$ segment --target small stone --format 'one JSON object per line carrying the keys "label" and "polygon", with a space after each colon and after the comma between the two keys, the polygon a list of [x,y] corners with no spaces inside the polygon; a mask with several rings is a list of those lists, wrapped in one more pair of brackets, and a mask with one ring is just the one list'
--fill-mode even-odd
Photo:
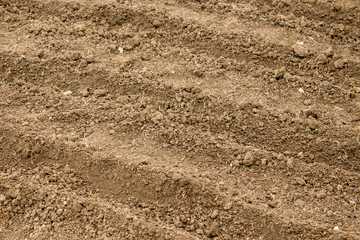
{"label": "small stone", "polygon": [[291,154],[291,152],[289,151],[285,151],[282,153],[286,156],[292,155]]}
{"label": "small stone", "polygon": [[239,160],[235,160],[232,162],[232,166],[237,167],[241,164],[240,163]]}
{"label": "small stone", "polygon": [[278,153],[280,154],[276,154],[278,155],[276,156],[279,161],[281,161],[285,160],[285,155],[281,153]]}
{"label": "small stone", "polygon": [[309,50],[304,46],[302,45],[296,44],[292,46],[292,49],[295,54],[295,56],[302,58],[307,57],[309,54]]}
{"label": "small stone", "polygon": [[283,78],[286,80],[291,81],[293,78],[293,76],[289,73],[288,72],[284,74]]}
{"label": "small stone", "polygon": [[84,26],[86,25],[80,24],[76,26],[76,30],[79,31],[85,31],[86,27]]}
{"label": "small stone", "polygon": [[332,48],[330,46],[324,53],[326,57],[332,57],[334,54],[334,52]]}
{"label": "small stone", "polygon": [[0,202],[2,202],[6,200],[6,196],[4,194],[0,194]]}
{"label": "small stone", "polygon": [[224,209],[225,210],[230,210],[232,208],[232,204],[233,203],[229,202],[225,204]]}
{"label": "small stone", "polygon": [[219,214],[218,210],[214,210],[210,217],[211,219],[215,219],[218,215]]}
{"label": "small stone", "polygon": [[327,210],[326,216],[329,217],[333,217],[334,215],[333,211],[329,210],[328,212]]}
{"label": "small stone", "polygon": [[299,186],[304,186],[305,184],[305,180],[299,177],[297,177],[296,179],[295,177],[296,184],[301,185]]}
{"label": "small stone", "polygon": [[324,189],[320,191],[316,194],[316,196],[319,200],[320,199],[324,199],[326,196],[326,192]]}
{"label": "small stone", "polygon": [[214,223],[211,224],[208,234],[208,237],[213,238],[213,237],[217,237],[219,233],[219,228],[218,224],[214,222]]}
{"label": "small stone", "polygon": [[299,152],[298,155],[299,158],[303,158],[304,157],[304,153],[303,152]]}
{"label": "small stone", "polygon": [[295,204],[301,207],[305,206],[305,202],[303,200],[299,199],[298,198],[295,202]]}
{"label": "small stone", "polygon": [[176,93],[175,98],[177,102],[181,102],[182,101],[182,97],[178,94],[177,95]]}
{"label": "small stone", "polygon": [[292,158],[288,158],[287,163],[287,167],[291,169],[294,167],[293,160]]}
{"label": "small stone", "polygon": [[278,202],[269,202],[268,205],[270,208],[276,208],[278,204],[276,203]]}
{"label": "small stone", "polygon": [[152,120],[155,124],[159,124],[163,118],[163,114],[160,112],[155,112],[152,116],[151,120],[152,118]]}
{"label": "small stone", "polygon": [[89,94],[89,89],[87,88],[85,88],[79,91],[79,92],[82,97],[87,97]]}
{"label": "small stone", "polygon": [[[313,118],[306,118],[304,122],[306,126],[307,126],[311,129],[319,129],[320,125],[320,122],[317,120]],[[314,159],[313,155],[312,157],[310,153],[309,158],[311,158],[312,160]]]}
{"label": "small stone", "polygon": [[68,165],[67,164],[64,168],[64,172],[67,173],[71,173],[71,167]]}
{"label": "small stone", "polygon": [[360,87],[354,87],[354,91],[357,93],[360,93]]}
{"label": "small stone", "polygon": [[67,96],[72,94],[72,91],[70,90],[66,90],[68,91],[63,92],[63,95]]}
{"label": "small stone", "polygon": [[44,58],[45,54],[46,53],[42,50],[37,53],[37,57],[41,59]]}
{"label": "small stone", "polygon": [[284,69],[276,69],[274,73],[275,77],[275,79],[279,80],[279,79],[283,78],[284,74]]}
{"label": "small stone", "polygon": [[327,62],[327,56],[323,53],[322,53],[318,55],[317,59],[316,59],[319,64],[322,64]]}
{"label": "small stone", "polygon": [[76,203],[73,205],[73,209],[72,210],[77,213],[81,212],[81,211],[83,207],[80,203]]}
{"label": "small stone", "polygon": [[304,102],[304,105],[308,106],[312,104],[312,101],[310,99],[306,99]]}
{"label": "small stone", "polygon": [[113,53],[117,53],[118,47],[116,45],[112,44],[111,43],[108,47],[109,52]]}
{"label": "small stone", "polygon": [[261,160],[261,164],[263,165],[267,165],[268,164],[268,160],[264,158],[262,159]]}
{"label": "small stone", "polygon": [[63,212],[64,210],[60,208],[60,209],[57,210],[56,214],[60,216]]}
{"label": "small stone", "polygon": [[155,28],[156,28],[160,27],[161,23],[159,20],[154,20],[153,23],[152,23]]}
{"label": "small stone", "polygon": [[29,122],[25,121],[25,123],[24,121],[22,125],[24,126],[28,126],[29,124]]}
{"label": "small stone", "polygon": [[52,212],[49,217],[51,220],[56,221],[58,219],[58,215],[54,212]]}
{"label": "small stone", "polygon": [[95,97],[97,97],[97,98],[106,96],[108,92],[106,91],[108,90],[102,89],[96,89],[94,92]]}
{"label": "small stone", "polygon": [[334,66],[336,69],[340,69],[344,68],[345,64],[345,61],[342,59],[340,59],[334,62]]}
{"label": "small stone", "polygon": [[246,153],[243,161],[244,165],[249,167],[255,164],[255,162],[252,152],[250,152],[250,151]]}
{"label": "small stone", "polygon": [[20,196],[20,190],[18,189],[16,189],[10,192],[9,193],[8,195],[12,198],[18,198],[16,197]]}
{"label": "small stone", "polygon": [[198,228],[197,230],[196,228],[196,233],[200,235],[203,235],[204,233],[204,231],[202,229]]}
{"label": "small stone", "polygon": [[144,53],[141,55],[141,59],[145,61],[147,61],[151,59],[151,57],[150,53]]}

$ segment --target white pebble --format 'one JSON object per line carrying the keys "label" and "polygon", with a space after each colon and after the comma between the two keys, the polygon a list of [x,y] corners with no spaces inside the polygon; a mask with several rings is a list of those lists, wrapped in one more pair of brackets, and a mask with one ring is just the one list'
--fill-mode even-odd
{"label": "white pebble", "polygon": [[73,92],[69,90],[64,92],[63,91],[63,95],[68,96],[66,95],[71,95],[72,93]]}

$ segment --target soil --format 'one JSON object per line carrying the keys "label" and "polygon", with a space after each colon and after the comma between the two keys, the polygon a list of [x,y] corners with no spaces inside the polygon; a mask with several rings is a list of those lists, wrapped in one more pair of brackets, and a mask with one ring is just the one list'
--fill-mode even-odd
{"label": "soil", "polygon": [[358,0],[273,0],[117,0],[0,0],[0,239],[293,239],[360,239],[360,5]]}

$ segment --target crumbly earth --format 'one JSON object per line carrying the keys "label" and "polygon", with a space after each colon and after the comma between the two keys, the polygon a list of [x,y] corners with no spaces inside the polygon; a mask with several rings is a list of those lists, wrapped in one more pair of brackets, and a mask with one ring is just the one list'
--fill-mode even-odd
{"label": "crumbly earth", "polygon": [[360,239],[360,5],[358,0],[116,0],[0,0],[0,239],[221,239],[324,239],[328,240]]}

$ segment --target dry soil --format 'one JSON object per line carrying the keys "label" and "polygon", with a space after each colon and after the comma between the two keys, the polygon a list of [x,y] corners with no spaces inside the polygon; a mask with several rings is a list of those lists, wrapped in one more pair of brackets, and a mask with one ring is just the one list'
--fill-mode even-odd
{"label": "dry soil", "polygon": [[178,239],[182,240],[193,239],[309,239],[320,240],[360,239],[360,2],[356,0],[122,0],[0,0],[0,239]]}

